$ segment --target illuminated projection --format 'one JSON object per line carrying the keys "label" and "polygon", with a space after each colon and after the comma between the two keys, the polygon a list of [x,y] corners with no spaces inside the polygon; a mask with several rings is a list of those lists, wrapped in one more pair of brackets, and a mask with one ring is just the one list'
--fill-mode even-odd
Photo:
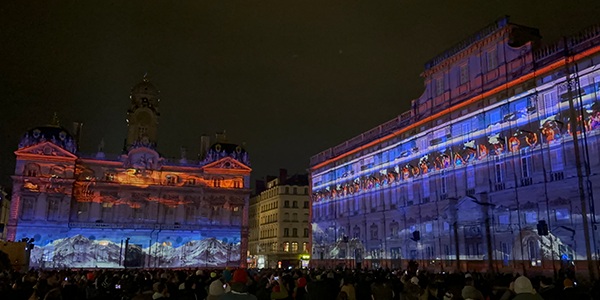
{"label": "illuminated projection", "polygon": [[164,158],[156,149],[156,128],[159,115],[158,90],[146,78],[132,89],[130,108],[127,113],[129,132],[125,151],[120,154],[104,153],[104,141],[100,142],[97,153],[88,154],[77,151],[77,133],[73,136],[59,124],[56,116],[49,125],[34,128],[23,136],[16,152],[17,161],[13,183],[13,193],[7,235],[10,240],[33,238],[35,247],[32,253],[32,266],[44,268],[87,267],[117,268],[126,266],[152,268],[245,266],[248,245],[248,220],[250,161],[248,154],[242,145],[230,143],[224,133],[218,133],[213,143],[208,136],[201,136],[201,147],[198,160],[188,159],[186,150],[182,146],[180,159]]}
{"label": "illuminated projection", "polygon": [[[565,269],[584,270],[588,261],[597,260],[600,247],[594,226],[585,227],[583,206],[587,206],[588,225],[599,216],[596,210],[600,190],[598,144],[600,140],[600,72],[597,65],[600,54],[600,27],[596,26],[568,40],[568,44],[559,43],[538,52],[532,47],[539,36],[524,34],[521,44],[515,44],[512,37],[532,30],[509,22],[504,17],[430,61],[422,75],[425,79],[425,90],[420,98],[413,100],[410,110],[389,121],[311,157],[312,223],[313,227],[311,264],[335,266],[349,263],[342,260],[362,261],[364,267],[407,267],[407,260],[418,260],[421,266],[437,272],[457,268],[475,270],[530,268],[541,270]],[[565,49],[574,56],[564,57]],[[574,146],[575,137],[579,142],[579,147]]]}

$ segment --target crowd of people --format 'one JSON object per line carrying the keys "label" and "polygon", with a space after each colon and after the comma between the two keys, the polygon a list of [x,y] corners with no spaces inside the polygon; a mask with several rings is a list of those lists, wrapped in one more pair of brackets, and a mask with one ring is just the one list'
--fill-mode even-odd
{"label": "crowd of people", "polygon": [[23,273],[13,271],[0,273],[0,300],[152,300],[163,299],[186,300],[395,300],[511,300],[600,299],[600,286],[587,284],[585,288],[570,276],[561,276],[556,280],[546,277],[531,277],[508,274],[492,274],[470,273],[436,274],[415,271],[332,269],[294,269],[286,270],[276,269],[168,270],[164,269],[154,270],[129,269],[125,270],[33,270]]}

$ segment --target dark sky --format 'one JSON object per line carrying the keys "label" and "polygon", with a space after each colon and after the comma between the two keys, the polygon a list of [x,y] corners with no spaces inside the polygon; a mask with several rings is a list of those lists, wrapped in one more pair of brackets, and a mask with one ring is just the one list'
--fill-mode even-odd
{"label": "dark sky", "polygon": [[485,0],[467,1],[386,0],[368,1],[345,0],[207,1],[153,1],[3,1],[0,10],[0,183],[7,184],[14,171],[14,154],[20,137],[30,128],[48,123],[54,110],[66,126],[75,120],[84,122],[82,152],[95,152],[99,141],[104,137],[107,152],[120,152],[127,131],[125,119],[130,88],[141,80],[145,72],[149,72],[152,81],[161,91],[161,117],[158,134],[159,150],[166,157],[178,157],[181,144],[187,147],[189,157],[199,152],[199,136],[226,129],[230,141],[240,143],[245,141],[251,156],[254,178],[276,173],[280,167],[288,168],[290,173],[306,171],[311,156],[391,119],[409,108],[410,102],[422,94],[423,84],[419,75],[426,61],[506,13],[513,23],[539,28],[546,41],[551,41],[600,21],[600,0],[580,1],[576,0],[500,1]]}

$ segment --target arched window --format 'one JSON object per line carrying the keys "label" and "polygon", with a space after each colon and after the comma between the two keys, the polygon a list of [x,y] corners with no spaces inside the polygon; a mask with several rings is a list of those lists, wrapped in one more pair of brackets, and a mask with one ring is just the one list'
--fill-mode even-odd
{"label": "arched window", "polygon": [[35,199],[27,197],[29,198],[23,198],[23,202],[21,218],[24,220],[29,220],[33,219],[34,211],[34,205]]}
{"label": "arched window", "polygon": [[378,226],[374,224],[370,227],[371,231],[371,240],[377,240],[378,238]]}
{"label": "arched window", "polygon": [[41,175],[41,170],[39,165],[32,163],[30,163],[26,165],[24,172],[25,176],[31,177],[35,177]]}

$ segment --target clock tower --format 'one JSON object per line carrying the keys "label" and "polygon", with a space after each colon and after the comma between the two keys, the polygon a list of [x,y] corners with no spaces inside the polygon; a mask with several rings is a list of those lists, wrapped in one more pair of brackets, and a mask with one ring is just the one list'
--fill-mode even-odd
{"label": "clock tower", "polygon": [[131,89],[130,99],[131,101],[130,107],[127,112],[128,133],[127,140],[127,147],[130,148],[136,142],[140,143],[147,146],[152,146],[156,145],[157,126],[160,114],[159,109],[159,92],[149,80],[145,74],[143,81],[138,84]]}

